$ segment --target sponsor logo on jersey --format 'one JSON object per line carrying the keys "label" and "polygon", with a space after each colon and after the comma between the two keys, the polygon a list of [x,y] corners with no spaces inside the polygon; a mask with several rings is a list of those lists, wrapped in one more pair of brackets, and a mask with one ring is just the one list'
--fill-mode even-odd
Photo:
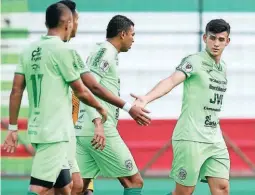
{"label": "sponsor logo on jersey", "polygon": [[209,116],[207,116],[205,117],[205,121],[204,125],[205,127],[209,127],[216,128],[218,123],[216,121],[212,121],[212,118],[210,114]]}

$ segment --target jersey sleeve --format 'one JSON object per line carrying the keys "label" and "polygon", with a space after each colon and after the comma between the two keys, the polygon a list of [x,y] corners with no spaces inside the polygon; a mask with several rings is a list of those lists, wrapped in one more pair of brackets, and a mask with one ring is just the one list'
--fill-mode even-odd
{"label": "jersey sleeve", "polygon": [[79,55],[75,50],[67,49],[69,48],[65,48],[63,49],[62,50],[61,55],[57,55],[59,56],[57,57],[61,59],[59,61],[62,63],[57,65],[63,77],[66,82],[71,82],[76,80],[80,78],[80,70],[81,68],[84,64],[82,60],[78,60],[77,57]]}
{"label": "jersey sleeve", "polygon": [[183,72],[186,76],[188,78],[195,74],[197,70],[195,61],[193,60],[192,56],[188,56],[184,58],[183,58],[181,62],[176,68],[177,71],[179,71]]}
{"label": "jersey sleeve", "polygon": [[95,58],[91,59],[88,60],[89,65],[90,69],[90,71],[96,74],[102,78],[109,72],[111,61],[112,56],[110,56],[105,48],[101,48],[96,55]]}
{"label": "jersey sleeve", "polygon": [[20,55],[19,60],[19,62],[16,66],[15,74],[23,74],[24,76],[25,72],[24,71],[22,58]]}
{"label": "jersey sleeve", "polygon": [[85,64],[81,57],[79,53],[75,51],[74,50],[73,54],[75,61],[76,66],[80,69],[79,70],[80,74],[87,73],[85,72],[90,72],[90,70],[86,62]]}

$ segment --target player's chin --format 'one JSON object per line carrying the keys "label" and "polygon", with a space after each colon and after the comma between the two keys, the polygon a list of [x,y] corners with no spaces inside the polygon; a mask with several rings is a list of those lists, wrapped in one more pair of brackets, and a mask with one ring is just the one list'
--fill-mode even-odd
{"label": "player's chin", "polygon": [[219,50],[213,50],[210,52],[212,56],[216,56],[215,57],[220,55],[221,53],[221,51]]}
{"label": "player's chin", "polygon": [[124,50],[123,48],[121,52],[128,52],[129,50],[129,48],[125,48]]}

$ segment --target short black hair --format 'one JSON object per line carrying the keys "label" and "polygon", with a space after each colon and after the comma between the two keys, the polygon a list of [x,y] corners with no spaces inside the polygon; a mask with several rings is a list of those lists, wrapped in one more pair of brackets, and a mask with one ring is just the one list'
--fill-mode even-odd
{"label": "short black hair", "polygon": [[127,32],[131,26],[134,26],[134,24],[130,19],[125,16],[121,15],[115,15],[109,22],[107,27],[106,38],[112,38],[118,35],[118,33],[123,31]]}
{"label": "short black hair", "polygon": [[65,10],[69,8],[68,7],[60,3],[53,3],[55,4],[51,4],[46,10],[46,25],[49,29],[58,27],[58,26],[60,22],[61,17],[65,11]]}
{"label": "short black hair", "polygon": [[68,7],[71,11],[73,13],[75,13],[76,9],[76,3],[71,0],[62,0],[57,3],[61,3]]}
{"label": "short black hair", "polygon": [[209,32],[216,33],[214,34],[224,32],[226,31],[229,35],[230,33],[230,27],[229,22],[228,24],[225,20],[221,19],[213,19],[215,20],[211,20],[206,26],[206,30],[205,28],[206,35]]}

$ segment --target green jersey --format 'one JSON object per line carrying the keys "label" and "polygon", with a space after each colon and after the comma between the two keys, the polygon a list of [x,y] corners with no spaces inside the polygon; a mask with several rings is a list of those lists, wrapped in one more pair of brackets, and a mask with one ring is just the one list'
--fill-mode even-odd
{"label": "green jersey", "polygon": [[184,82],[182,109],[181,114],[179,118],[172,137],[173,140],[186,140],[209,143],[223,142],[222,133],[219,124],[219,113],[221,110],[224,94],[227,88],[226,69],[226,64],[222,61],[217,65],[206,51],[203,51],[192,55],[185,57],[176,69],[185,73],[187,78]]}
{"label": "green jersey", "polygon": [[21,62],[17,67],[16,74],[25,74],[26,85],[28,93],[29,103],[29,109],[28,132],[31,142],[32,143],[50,143],[64,141],[69,141],[70,129],[73,129],[71,99],[69,87],[69,83],[80,78],[79,69],[84,66],[84,65],[75,51],[68,48],[68,44],[65,44],[59,37],[53,36],[43,36],[40,40],[30,45],[21,55]]}
{"label": "green jersey", "polygon": [[[96,45],[89,55],[87,60],[87,64],[91,72],[99,83],[115,95],[118,96],[120,95],[120,82],[118,70],[118,52],[114,46],[107,41]],[[75,125],[76,132],[76,136],[93,136],[95,127],[92,121],[93,119],[101,117],[97,111],[93,108],[87,106],[80,102],[78,114],[78,119]],[[116,107],[98,98],[97,99],[108,112],[108,118],[104,125],[105,133],[106,136],[113,136],[118,135],[117,128],[116,130],[119,114],[119,108]]]}

